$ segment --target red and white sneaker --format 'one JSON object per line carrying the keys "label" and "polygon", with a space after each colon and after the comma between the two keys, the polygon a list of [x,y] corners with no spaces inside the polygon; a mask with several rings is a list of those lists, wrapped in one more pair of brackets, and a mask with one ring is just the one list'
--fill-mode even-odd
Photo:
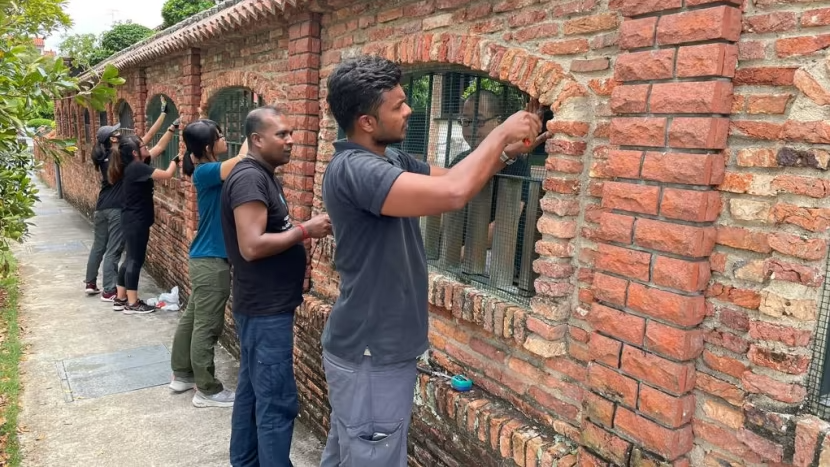
{"label": "red and white sneaker", "polygon": [[113,302],[116,297],[117,297],[117,293],[116,291],[108,292],[105,291],[101,293],[100,300],[106,302]]}
{"label": "red and white sneaker", "polygon": [[85,293],[88,295],[95,295],[100,293],[101,291],[97,287],[96,283],[94,282],[89,282],[85,283]]}

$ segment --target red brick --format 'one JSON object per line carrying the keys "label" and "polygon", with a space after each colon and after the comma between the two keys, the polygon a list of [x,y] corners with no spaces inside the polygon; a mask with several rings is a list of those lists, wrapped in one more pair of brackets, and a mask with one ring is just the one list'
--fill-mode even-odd
{"label": "red brick", "polygon": [[717,236],[716,240],[717,244],[739,249],[747,250],[762,253],[770,253],[772,249],[769,244],[766,233],[752,231],[748,229],[736,227],[727,227],[719,226],[717,230]]}
{"label": "red brick", "polygon": [[729,131],[729,118],[714,118],[684,117],[674,119],[671,125],[669,133],[669,143],[672,147],[681,148],[722,149],[726,148],[726,142]]}
{"label": "red brick", "polygon": [[633,217],[609,213],[602,213],[598,221],[599,225],[599,230],[597,235],[600,239],[627,244],[631,243],[634,221]]}
{"label": "red brick", "polygon": [[619,10],[623,15],[628,17],[667,10],[676,9],[682,6],[682,0],[623,0]]}
{"label": "red brick", "polygon": [[741,11],[736,8],[722,6],[662,16],[657,26],[657,44],[662,45],[670,45],[709,40],[715,40],[724,39],[730,41],[737,41],[740,35],[741,27]]}
{"label": "red brick", "polygon": [[567,329],[567,325],[561,324],[556,325],[550,324],[533,316],[529,316],[526,322],[526,326],[528,330],[535,333],[548,340],[554,341],[563,338]]}
{"label": "red brick", "polygon": [[607,158],[596,163],[590,174],[592,177],[611,178],[639,178],[640,168],[643,155],[643,151],[635,151],[613,150],[608,153]]}
{"label": "red brick", "polygon": [[[800,421],[796,424],[795,437],[795,451],[793,459],[793,465],[797,467],[807,467],[811,465],[814,459],[820,439],[824,438],[823,433],[827,428],[827,422],[814,417],[810,417]],[[823,462],[826,456],[826,452],[822,452],[820,462]],[[827,441],[824,441],[821,451],[826,451]]]}
{"label": "red brick", "polygon": [[755,340],[760,340],[780,342],[790,347],[808,347],[812,333],[810,330],[803,330],[784,325],[779,325],[761,321],[750,321],[750,337]]}
{"label": "red brick", "polygon": [[547,12],[543,10],[534,10],[524,9],[511,15],[508,21],[508,25],[513,28],[533,25],[541,23],[547,16]]}
{"label": "red brick", "polygon": [[787,224],[796,225],[811,232],[824,232],[830,228],[830,209],[822,208],[807,208],[789,204],[779,203],[773,207],[771,215],[777,224]]}
{"label": "red brick", "polygon": [[803,12],[801,18],[801,25],[804,27],[810,27],[830,25],[830,8],[824,8],[822,9],[816,9]]}
{"label": "red brick", "polygon": [[808,196],[814,198],[823,198],[827,196],[830,185],[826,184],[822,179],[790,175],[783,175],[775,177],[772,182],[772,188],[777,191],[781,191],[798,195]]}
{"label": "red brick", "polygon": [[621,367],[625,373],[634,378],[676,394],[682,394],[688,392],[694,387],[695,377],[695,370],[694,363],[677,363],[627,345],[623,347]]}
{"label": "red brick", "polygon": [[649,90],[652,85],[646,84],[639,84],[635,85],[627,85],[617,86],[612,93],[612,98],[610,103],[612,111],[618,114],[627,113],[645,113],[647,110]]}
{"label": "red brick", "polygon": [[620,28],[619,47],[624,50],[652,46],[654,43],[655,33],[658,17],[649,17],[640,19],[625,19]]}
{"label": "red brick", "polygon": [[506,356],[505,352],[485,341],[474,336],[469,343],[471,349],[485,356],[492,361],[500,364],[504,363]]}
{"label": "red brick", "polygon": [[793,235],[782,233],[771,234],[768,238],[769,244],[772,249],[780,253],[806,260],[813,261],[824,259],[827,254],[827,243],[825,239],[814,238],[806,239]]}
{"label": "red brick", "polygon": [[794,77],[797,67],[749,67],[736,70],[734,82],[735,85],[758,85],[781,86],[789,86],[793,85]]}
{"label": "red brick", "polygon": [[765,394],[776,400],[790,404],[797,404],[802,402],[806,396],[806,391],[803,386],[781,382],[772,378],[747,371],[742,375],[742,383],[745,390],[750,393]]}
{"label": "red brick", "polygon": [[782,32],[789,31],[795,28],[797,20],[796,12],[775,12],[773,13],[744,17],[743,20],[743,31],[747,33],[756,33],[760,34],[774,32]]}
{"label": "red brick", "polygon": [[579,38],[580,39],[573,39],[549,42],[543,43],[540,50],[543,54],[554,55],[570,55],[587,52],[589,48],[588,40]]}
{"label": "red brick", "polygon": [[775,49],[777,56],[781,58],[804,55],[809,55],[822,50],[830,46],[830,34],[794,37],[779,39],[775,42]]}
{"label": "red brick", "polygon": [[673,49],[665,50],[647,51],[622,54],[617,57],[615,67],[615,78],[620,81],[644,81],[661,79],[665,79],[673,77],[673,73],[675,53]]}
{"label": "red brick", "polygon": [[715,191],[696,191],[672,189],[666,188],[663,192],[663,197],[660,208],[661,215],[667,218],[676,219],[694,222],[710,222],[716,220],[720,214],[721,206],[721,198],[719,193]]}
{"label": "red brick", "polygon": [[612,426],[615,407],[614,403],[604,398],[590,392],[586,392],[583,403],[584,412],[588,419],[594,422],[608,427]]}
{"label": "red brick", "polygon": [[614,13],[606,13],[597,15],[581,17],[572,19],[565,22],[564,27],[564,35],[586,34],[615,29],[618,23],[618,16]]}
{"label": "red brick", "polygon": [[597,269],[614,273],[627,277],[631,277],[645,281],[649,281],[649,271],[651,256],[649,253],[603,244],[598,245],[598,252],[595,265]]}
{"label": "red brick", "polygon": [[653,280],[655,284],[680,290],[687,292],[699,292],[704,290],[710,278],[710,267],[708,262],[693,262],[676,259],[663,256],[656,256],[653,271]]}
{"label": "red brick", "polygon": [[555,23],[543,23],[521,29],[513,33],[513,40],[516,42],[521,43],[542,38],[556,37],[559,33],[559,26]]}
{"label": "red brick", "polygon": [[451,9],[466,5],[470,2],[463,0],[436,0],[435,5],[437,9]]}
{"label": "red brick", "polygon": [[775,463],[779,463],[783,460],[784,452],[783,446],[776,444],[761,436],[750,431],[745,428],[743,428],[737,431],[737,438],[754,452]]}
{"label": "red brick", "polygon": [[822,284],[821,272],[816,268],[782,261],[775,258],[765,260],[764,271],[764,277],[773,277],[777,280],[798,283],[812,287],[818,287]]}
{"label": "red brick", "polygon": [[625,465],[632,444],[591,423],[584,423],[581,432],[581,443],[588,448],[596,452],[605,459],[612,461],[614,465]]}
{"label": "red brick", "polygon": [[721,380],[701,372],[696,373],[696,388],[708,394],[721,398],[734,406],[738,407],[742,406],[744,399],[744,393],[736,385]]}
{"label": "red brick", "polygon": [[644,118],[613,118],[611,125],[611,133],[610,138],[611,144],[620,145],[643,146],[665,146],[665,132],[667,121],[663,118]]}
{"label": "red brick", "polygon": [[766,58],[766,51],[767,43],[762,41],[743,41],[738,44],[738,59],[742,61],[759,60]]}
{"label": "red brick", "polygon": [[711,81],[705,82],[662,83],[654,84],[650,99],[650,111],[654,113],[710,113],[725,114],[730,113],[732,97],[732,84],[724,81]]}
{"label": "red brick", "polygon": [[682,326],[694,326],[700,323],[705,317],[705,298],[701,296],[685,296],[645,286],[641,284],[633,283],[629,286],[628,306],[637,311]]}
{"label": "red brick", "polygon": [[747,369],[747,365],[746,364],[728,356],[717,355],[707,350],[703,354],[703,360],[709,368],[736,378],[740,378]]}
{"label": "red brick", "polygon": [[603,187],[602,208],[656,215],[658,211],[658,204],[660,192],[659,187],[627,183],[611,182],[606,182]]}
{"label": "red brick", "polygon": [[694,439],[691,424],[676,430],[666,428],[646,419],[627,409],[621,407],[617,411],[615,417],[615,427],[625,435],[637,441],[647,449],[663,456],[670,460],[674,460],[690,451],[693,447]]}
{"label": "red brick", "polygon": [[647,152],[643,163],[642,174],[644,179],[670,183],[678,183],[696,185],[713,185],[721,182],[724,172],[724,159],[722,155],[716,154],[690,154]]}
{"label": "red brick", "polygon": [[792,94],[771,94],[769,95],[754,95],[749,97],[748,106],[748,114],[785,114],[787,107],[793,96]]}
{"label": "red brick", "polygon": [[673,396],[645,385],[641,386],[638,408],[641,413],[651,419],[669,428],[677,428],[687,424],[691,421],[693,415],[695,410],[695,396],[690,394],[680,397]]}
{"label": "red brick", "polygon": [[676,224],[646,219],[640,219],[635,226],[635,243],[643,247],[690,257],[705,257],[709,255],[714,247],[716,232],[713,227],[696,227]]}
{"label": "red brick", "polygon": [[738,47],[734,45],[718,43],[720,44],[710,44],[680,47],[678,51],[676,69],[677,77],[682,78],[719,76],[728,77],[735,76],[738,57]]}
{"label": "red brick", "polygon": [[638,385],[637,381],[596,363],[592,363],[588,365],[588,383],[591,388],[600,394],[610,399],[623,404],[632,408],[636,406],[638,390]]}
{"label": "red brick", "polygon": [[777,352],[773,350],[759,347],[752,343],[748,354],[748,358],[753,364],[769,368],[785,373],[796,375],[801,375],[806,373],[810,362],[810,356],[803,354],[796,354]]}
{"label": "red brick", "polygon": [[775,151],[767,148],[749,148],[739,150],[737,154],[737,165],[741,167],[762,167],[769,168],[778,167],[778,165]]}
{"label": "red brick", "polygon": [[[704,421],[696,417],[693,421],[693,427],[695,435],[699,438],[733,455],[741,458],[743,462],[759,463],[762,459],[737,438],[737,434],[735,430],[726,429],[711,423]],[[717,466],[734,466],[725,459],[723,463],[718,463]],[[707,466],[713,464],[706,464]]]}
{"label": "red brick", "polygon": [[718,329],[711,329],[705,333],[705,341],[715,346],[721,347],[732,352],[739,354],[745,354],[749,348],[749,344],[746,340],[731,333]]}
{"label": "red brick", "polygon": [[612,367],[619,367],[620,355],[622,346],[621,342],[604,336],[595,332],[591,336],[590,340],[588,344],[591,360],[600,362]]}
{"label": "red brick", "polygon": [[596,273],[594,276],[592,289],[594,297],[598,300],[618,305],[624,305],[628,282],[625,280],[600,273]]}
{"label": "red brick", "polygon": [[704,342],[703,335],[703,331],[699,329],[685,330],[661,324],[655,321],[649,321],[647,325],[645,339],[645,348],[656,353],[681,361],[690,360],[698,357],[703,349]]}
{"label": "red brick", "polygon": [[[578,458],[576,467],[608,467],[612,465],[588,451],[584,446],[580,446],[578,450]],[[558,465],[560,464],[552,459],[558,459],[560,454],[558,452],[551,455],[549,464],[544,465]],[[562,460],[565,460],[568,456]]]}
{"label": "red brick", "polygon": [[643,337],[645,332],[645,320],[641,318],[618,310],[594,303],[586,319],[596,330],[627,342],[640,345],[643,341]]}

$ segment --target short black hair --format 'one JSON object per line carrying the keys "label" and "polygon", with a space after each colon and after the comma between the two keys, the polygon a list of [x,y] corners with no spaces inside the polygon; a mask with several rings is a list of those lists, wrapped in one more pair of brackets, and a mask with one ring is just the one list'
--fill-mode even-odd
{"label": "short black hair", "polygon": [[383,99],[383,93],[393,89],[401,83],[402,71],[394,62],[378,56],[362,55],[345,61],[339,64],[327,80],[327,102],[338,124],[347,134],[351,133],[358,118],[363,115],[375,115]]}
{"label": "short black hair", "polygon": [[261,130],[263,126],[264,118],[269,115],[278,116],[284,115],[282,111],[273,105],[269,105],[265,106],[259,107],[249,112],[245,120],[245,137],[250,140],[252,134]]}

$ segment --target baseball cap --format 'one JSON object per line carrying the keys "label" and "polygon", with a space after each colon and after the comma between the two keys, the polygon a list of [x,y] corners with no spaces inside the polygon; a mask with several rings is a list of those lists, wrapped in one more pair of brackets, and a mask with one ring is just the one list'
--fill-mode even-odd
{"label": "baseball cap", "polygon": [[116,132],[120,129],[120,123],[116,123],[115,125],[111,126],[103,126],[98,130],[97,135],[97,139],[99,143],[102,143],[112,136]]}

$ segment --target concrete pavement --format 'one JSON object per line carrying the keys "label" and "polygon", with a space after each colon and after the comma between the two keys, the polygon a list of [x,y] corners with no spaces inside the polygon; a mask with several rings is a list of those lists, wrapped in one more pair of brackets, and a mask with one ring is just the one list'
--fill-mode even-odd
{"label": "concrete pavement", "polygon": [[[231,409],[196,409],[191,405],[192,391],[179,395],[171,394],[166,385],[169,375],[169,352],[179,313],[162,311],[142,316],[128,316],[112,311],[110,304],[84,294],[82,288],[86,263],[93,236],[91,223],[44,184],[39,184],[41,196],[30,239],[14,248],[21,275],[20,323],[23,329],[22,339],[28,350],[21,365],[22,387],[20,425],[24,466],[228,466]],[[318,466],[323,445],[298,420],[292,451],[293,463],[298,467]],[[217,347],[217,373],[229,388],[236,388],[237,362],[223,349]],[[157,296],[161,291],[146,273],[141,279],[139,293],[142,298]]]}

